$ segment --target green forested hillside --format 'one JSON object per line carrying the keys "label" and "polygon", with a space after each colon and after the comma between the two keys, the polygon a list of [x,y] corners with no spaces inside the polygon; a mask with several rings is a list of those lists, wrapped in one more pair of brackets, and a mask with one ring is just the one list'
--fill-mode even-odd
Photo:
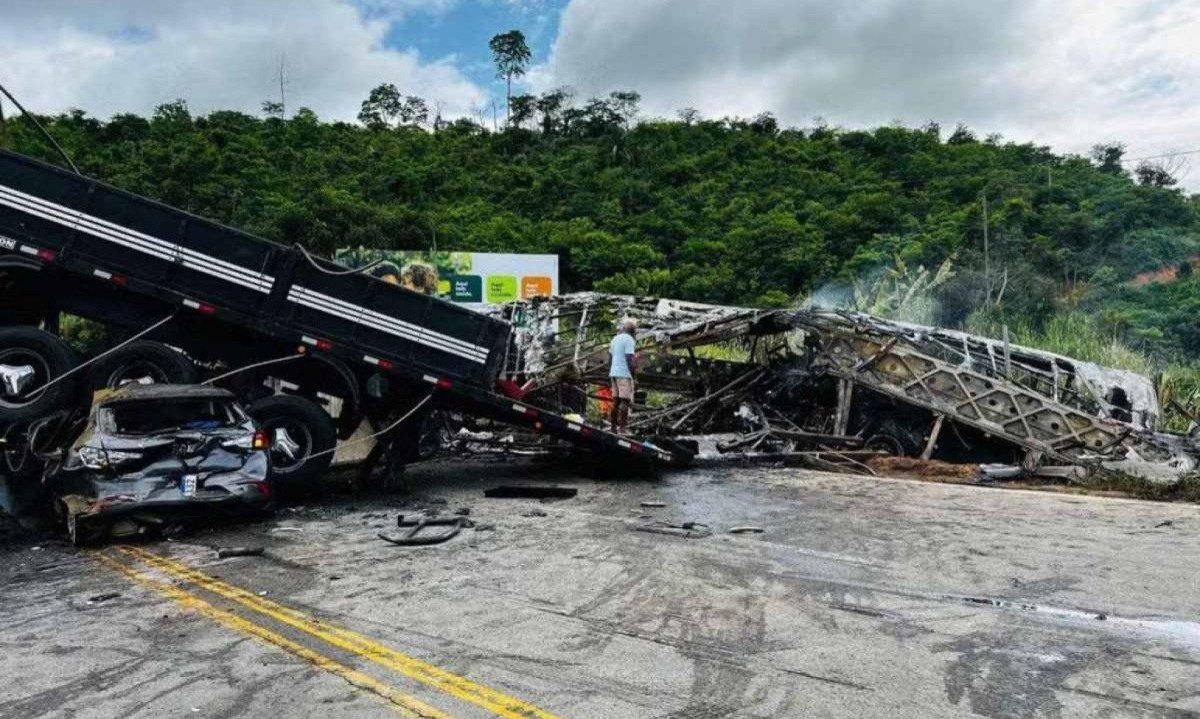
{"label": "green forested hillside", "polygon": [[[374,121],[372,127],[322,121],[304,109],[288,120],[223,111],[194,117],[182,101],[162,106],[149,119],[125,114],[103,121],[79,112],[43,119],[86,174],[271,238],[328,253],[341,246],[547,252],[560,253],[565,288],[660,294],[705,302],[783,305],[816,295],[903,314],[910,289],[922,295],[925,318],[948,326],[1001,322],[1037,328],[1066,310],[1089,319],[1101,333],[1163,358],[1200,354],[1200,331],[1194,329],[1200,290],[1189,272],[1170,285],[1126,286],[1128,277],[1200,254],[1200,207],[1150,168],[1127,173],[1118,147],[1099,148],[1094,159],[1053,155],[1047,148],[977,137],[965,129],[883,127],[872,131],[780,127],[769,114],[747,120],[631,121],[636,94],[623,93],[579,107],[514,97],[515,118],[524,126],[494,133],[466,120],[426,127]],[[0,128],[0,145],[52,161],[58,160],[27,125],[11,117]]]}

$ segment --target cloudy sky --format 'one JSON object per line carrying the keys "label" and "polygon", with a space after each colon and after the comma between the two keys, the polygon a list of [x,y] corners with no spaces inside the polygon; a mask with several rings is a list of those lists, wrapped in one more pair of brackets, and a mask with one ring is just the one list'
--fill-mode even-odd
{"label": "cloudy sky", "polygon": [[[618,89],[638,89],[647,115],[672,116],[680,107],[693,106],[709,117],[773,111],[785,124],[808,125],[816,118],[847,127],[938,121],[947,129],[962,121],[977,130],[1081,153],[1096,142],[1124,141],[1131,157],[1200,149],[1200,8],[1198,0],[855,0],[291,0],[0,0],[0,81],[40,113],[78,107],[102,118],[122,111],[147,112],[158,103],[182,96],[198,111],[227,108],[257,111],[262,100],[278,96],[278,66],[284,64],[289,108],[309,106],[324,118],[352,119],[370,88],[384,80],[440,104],[450,116],[488,107],[503,90],[493,77],[486,45],[490,35],[516,27],[529,35],[536,62],[525,83],[533,91],[569,84],[580,99]],[[1184,182],[1200,192],[1200,152]]]}

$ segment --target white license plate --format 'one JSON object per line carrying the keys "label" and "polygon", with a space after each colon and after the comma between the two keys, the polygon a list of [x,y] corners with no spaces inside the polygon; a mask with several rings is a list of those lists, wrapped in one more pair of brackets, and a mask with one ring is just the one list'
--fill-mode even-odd
{"label": "white license plate", "polygon": [[196,492],[198,481],[198,475],[191,474],[189,475],[184,475],[181,480],[181,490],[184,496],[193,496]]}

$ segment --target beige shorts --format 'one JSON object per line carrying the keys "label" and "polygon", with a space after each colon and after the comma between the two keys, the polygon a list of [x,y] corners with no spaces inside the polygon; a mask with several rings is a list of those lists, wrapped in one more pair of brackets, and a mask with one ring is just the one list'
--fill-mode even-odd
{"label": "beige shorts", "polygon": [[614,399],[624,399],[632,401],[634,398],[634,380],[631,378],[615,378],[610,378],[612,391]]}

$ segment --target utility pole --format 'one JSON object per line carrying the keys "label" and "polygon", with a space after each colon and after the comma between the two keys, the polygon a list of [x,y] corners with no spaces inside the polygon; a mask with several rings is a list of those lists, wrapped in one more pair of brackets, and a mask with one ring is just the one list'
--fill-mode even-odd
{"label": "utility pole", "polygon": [[983,224],[984,262],[985,266],[985,304],[990,304],[992,288],[990,269],[990,256],[989,237],[988,214],[986,191],[985,188],[982,198]]}
{"label": "utility pole", "polygon": [[280,95],[281,118],[286,118],[286,77],[285,73],[286,65],[286,54],[281,51],[280,56],[278,72],[278,80]]}

